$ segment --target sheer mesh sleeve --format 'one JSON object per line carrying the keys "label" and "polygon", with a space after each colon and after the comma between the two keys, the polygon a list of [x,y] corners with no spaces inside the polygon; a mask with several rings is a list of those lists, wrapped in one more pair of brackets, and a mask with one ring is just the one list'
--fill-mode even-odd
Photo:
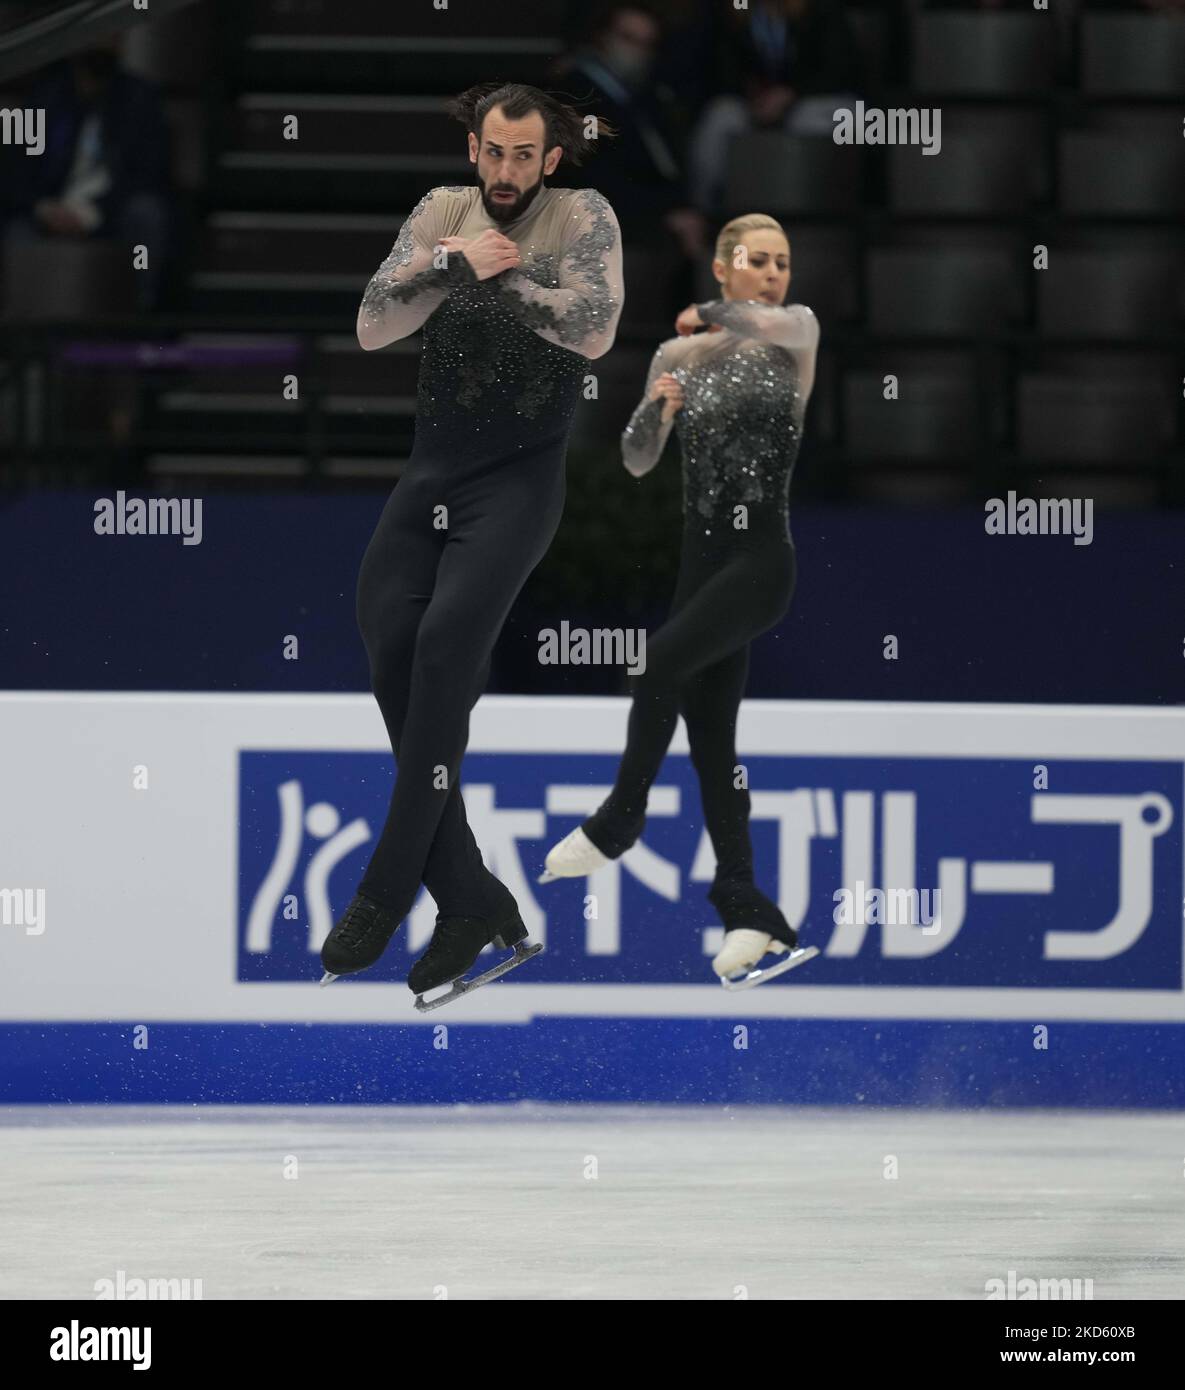
{"label": "sheer mesh sleeve", "polygon": [[405,220],[392,249],[368,283],[359,308],[356,327],[359,344],[369,352],[416,332],[455,284],[471,283],[477,278],[464,255],[458,251],[448,253],[436,243],[437,212],[430,204],[439,190],[433,190],[424,196]]}
{"label": "sheer mesh sleeve", "polygon": [[675,419],[674,415],[664,423],[661,418],[665,402],[663,398],[649,400],[651,390],[658,376],[672,370],[671,355],[665,344],[660,344],[651,361],[642,398],[632,415],[621,437],[623,464],[633,476],[641,476],[652,469],[661,457]]}
{"label": "sheer mesh sleeve", "polygon": [[558,270],[559,288],[541,287],[519,270],[508,270],[490,279],[500,299],[521,322],[549,341],[590,358],[600,357],[612,347],[623,304],[622,248],[619,224],[606,198],[594,189],[581,190],[571,201],[576,225],[561,256]]}
{"label": "sheer mesh sleeve", "polygon": [[765,304],[758,301],[736,301],[715,300],[695,306],[704,324],[723,326],[742,337],[762,340],[791,350],[814,348],[819,340],[820,330],[817,318],[809,306],[798,304],[783,306]]}

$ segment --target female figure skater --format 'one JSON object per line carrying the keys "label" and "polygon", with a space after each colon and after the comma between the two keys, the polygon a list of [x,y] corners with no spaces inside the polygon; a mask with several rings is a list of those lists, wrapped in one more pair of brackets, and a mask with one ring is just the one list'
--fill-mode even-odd
{"label": "female figure skater", "polygon": [[596,812],[550,851],[545,878],[585,875],[620,855],[640,838],[648,796],[682,711],[718,868],[708,895],[727,931],[712,968],[725,980],[756,965],[766,953],[795,950],[798,937],[776,905],[755,886],[749,828],[750,792],[736,781],[735,723],[748,672],[750,641],[783,619],[795,587],[796,558],[788,521],[789,484],[813,381],[820,330],[815,314],[804,305],[782,306],[790,281],[790,246],[781,225],[768,215],[750,214],[729,222],[719,234],[713,268],[723,298],[684,309],[675,322],[678,336],[662,343],[653,356],[643,397],[622,435],[623,464],[639,478],[657,464],[674,422],[683,455],[684,526],[678,578],[669,621],[647,641],[647,670],[633,682],[627,743],[612,792]]}

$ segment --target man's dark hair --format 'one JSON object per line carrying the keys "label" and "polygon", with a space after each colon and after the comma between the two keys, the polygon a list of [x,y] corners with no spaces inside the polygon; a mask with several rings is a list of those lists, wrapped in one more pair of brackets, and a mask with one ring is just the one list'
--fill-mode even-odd
{"label": "man's dark hair", "polygon": [[587,140],[584,133],[586,115],[569,102],[533,86],[517,83],[484,83],[468,88],[449,103],[448,114],[459,121],[480,140],[484,118],[494,107],[500,107],[508,119],[518,120],[537,110],[544,120],[544,154],[558,144],[562,150],[562,157],[580,165],[600,139],[613,139],[620,133],[604,118],[596,116],[596,140]]}

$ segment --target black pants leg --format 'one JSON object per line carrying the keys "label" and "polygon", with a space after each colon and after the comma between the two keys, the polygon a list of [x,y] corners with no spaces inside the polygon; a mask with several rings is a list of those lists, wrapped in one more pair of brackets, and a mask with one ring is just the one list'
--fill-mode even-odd
{"label": "black pants leg", "polygon": [[[396,757],[398,771],[386,821],[359,890],[404,916],[410,909],[422,880],[444,914],[487,916],[503,907],[508,894],[486,870],[466,818],[458,781],[472,710],[488,678],[492,649],[515,597],[551,542],[563,507],[563,473],[527,467],[452,486],[430,471],[405,476],[390,497],[362,564],[358,588],[358,621],[367,649],[373,685]],[[436,530],[435,517],[443,499],[448,508],[448,530]]]}
{"label": "black pants leg", "polygon": [[717,859],[716,879],[753,880],[752,850],[749,830],[750,800],[746,782],[739,778],[735,741],[737,718],[748,674],[750,648],[749,643],[693,676],[683,687],[681,707],[687,730],[691,758],[699,782],[705,822]]}
{"label": "black pants leg", "polygon": [[682,708],[686,719],[693,761],[699,775],[706,822],[718,860],[716,879],[709,896],[728,925],[766,925],[780,936],[789,930],[779,910],[753,887],[748,790],[735,787],[735,726],[748,670],[748,642],[781,620],[790,604],[797,574],[793,546],[750,538],[705,544],[693,537],[685,541],[671,618],[647,643],[647,670],[634,680],[626,746],[611,794],[582,828],[600,850],[615,857],[637,839],[649,791],[660,769]]}

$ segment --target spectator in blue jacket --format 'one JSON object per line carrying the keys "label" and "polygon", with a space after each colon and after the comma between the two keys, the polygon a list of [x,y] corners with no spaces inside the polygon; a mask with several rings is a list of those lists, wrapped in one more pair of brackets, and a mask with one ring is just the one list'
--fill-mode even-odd
{"label": "spectator in blue jacket", "polygon": [[162,271],[168,256],[170,192],[170,129],[156,85],[120,67],[117,41],[88,48],[49,66],[29,84],[20,101],[25,108],[45,110],[44,151],[31,157],[22,148],[8,147],[0,185],[0,200],[7,238],[110,238],[130,248],[142,244],[148,248],[147,268],[136,273],[138,307],[149,310],[157,304]]}

